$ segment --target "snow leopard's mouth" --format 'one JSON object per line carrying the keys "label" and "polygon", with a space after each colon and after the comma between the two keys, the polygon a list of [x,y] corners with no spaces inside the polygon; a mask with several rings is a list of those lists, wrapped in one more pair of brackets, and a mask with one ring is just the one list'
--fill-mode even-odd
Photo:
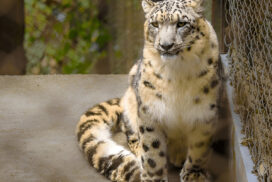
{"label": "snow leopard's mouth", "polygon": [[176,52],[160,52],[161,56],[168,56],[166,57],[177,56],[179,53],[179,51],[174,51]]}
{"label": "snow leopard's mouth", "polygon": [[161,59],[164,60],[176,60],[178,56],[179,52],[161,52],[160,55],[161,55]]}
{"label": "snow leopard's mouth", "polygon": [[174,53],[164,52],[166,53],[162,53],[162,55],[167,56],[174,56],[178,54],[178,52]]}
{"label": "snow leopard's mouth", "polygon": [[179,51],[170,51],[172,52],[168,51],[159,51],[161,55],[162,56],[166,56],[170,57],[173,56],[177,56],[179,53]]}

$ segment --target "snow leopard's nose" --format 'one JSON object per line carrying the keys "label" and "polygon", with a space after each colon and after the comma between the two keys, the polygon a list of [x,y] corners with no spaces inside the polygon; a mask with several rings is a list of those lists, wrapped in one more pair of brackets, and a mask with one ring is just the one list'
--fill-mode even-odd
{"label": "snow leopard's nose", "polygon": [[171,49],[174,45],[174,43],[169,44],[165,43],[166,44],[160,44],[160,46],[163,50],[167,51]]}

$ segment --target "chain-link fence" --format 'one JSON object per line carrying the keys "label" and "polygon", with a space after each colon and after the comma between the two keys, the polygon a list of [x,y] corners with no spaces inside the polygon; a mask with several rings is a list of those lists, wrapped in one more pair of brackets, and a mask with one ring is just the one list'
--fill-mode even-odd
{"label": "chain-link fence", "polygon": [[236,105],[235,111],[240,114],[241,119],[243,123],[243,132],[246,137],[243,141],[243,144],[249,147],[255,167],[253,173],[257,174],[259,181],[266,182],[272,182],[272,0],[227,0],[226,6],[228,27],[226,28],[227,36],[229,43],[230,71],[230,75],[231,83],[235,90],[235,96],[234,101]]}

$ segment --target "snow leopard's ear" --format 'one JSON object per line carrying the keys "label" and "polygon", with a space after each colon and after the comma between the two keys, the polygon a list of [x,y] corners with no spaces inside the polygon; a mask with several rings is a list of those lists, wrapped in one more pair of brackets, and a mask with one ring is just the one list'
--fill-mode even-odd
{"label": "snow leopard's ear", "polygon": [[186,2],[189,2],[189,6],[191,6],[194,10],[195,12],[201,15],[203,14],[204,10],[203,4],[205,0],[191,0]]}
{"label": "snow leopard's ear", "polygon": [[142,6],[145,13],[147,15],[156,4],[157,2],[162,1],[164,0],[142,0]]}

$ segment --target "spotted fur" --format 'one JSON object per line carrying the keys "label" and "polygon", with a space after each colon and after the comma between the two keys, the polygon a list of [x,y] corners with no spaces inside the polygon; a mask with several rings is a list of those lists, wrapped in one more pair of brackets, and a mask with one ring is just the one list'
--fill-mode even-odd
{"label": "spotted fur", "polygon": [[[173,164],[182,168],[180,176],[181,182],[206,182],[211,181],[211,177],[205,167],[209,157],[212,140],[218,121],[218,112],[220,93],[222,86],[218,45],[216,35],[211,25],[202,15],[202,0],[141,0],[146,19],[144,26],[145,38],[145,43],[143,51],[143,57],[132,68],[129,74],[129,86],[122,99],[114,99],[97,105],[90,109],[81,117],[77,127],[77,133],[79,144],[91,165],[99,172],[113,181],[124,182],[167,182],[167,158]],[[120,129],[125,133],[130,151],[127,150],[113,141],[111,137],[112,132]]]}

